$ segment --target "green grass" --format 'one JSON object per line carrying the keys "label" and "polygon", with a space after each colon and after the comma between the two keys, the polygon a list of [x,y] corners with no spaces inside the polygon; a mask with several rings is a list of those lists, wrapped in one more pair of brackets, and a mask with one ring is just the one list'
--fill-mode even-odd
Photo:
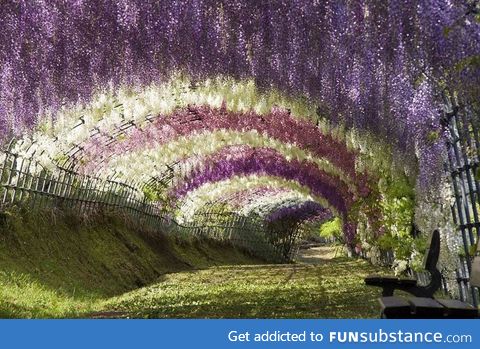
{"label": "green grass", "polygon": [[102,307],[105,312],[115,311],[125,317],[146,318],[301,318],[370,318],[379,316],[379,307],[376,300],[380,294],[378,289],[364,286],[363,278],[370,273],[380,271],[364,261],[339,257],[318,265],[303,264],[234,266],[213,267],[206,269],[165,275],[153,285],[133,291],[121,296],[109,299]]}
{"label": "green grass", "polygon": [[0,318],[30,318],[77,317],[84,313],[93,311],[98,305],[98,299],[95,295],[87,296],[88,295],[76,296],[73,294],[69,296],[63,292],[49,288],[44,285],[27,274],[0,271]]}
{"label": "green grass", "polygon": [[81,220],[73,214],[56,211],[30,212],[12,208],[9,213],[3,214],[0,220],[0,318],[36,318],[79,317],[97,310],[103,300],[152,283],[164,274],[217,265],[259,263],[259,260],[247,256],[229,246],[215,244],[205,241],[180,242],[158,234],[152,235],[130,229],[123,220],[100,214],[87,220]]}
{"label": "green grass", "polygon": [[205,241],[181,241],[158,234],[154,235],[136,231],[122,220],[99,213],[96,217],[82,220],[72,214],[57,211],[34,213],[15,209],[0,218],[0,318],[136,317],[141,318],[362,318],[377,317],[379,311],[376,299],[380,293],[378,289],[366,287],[362,281],[366,275],[381,271],[362,260],[335,257],[331,250],[320,251],[321,257],[311,252],[302,259],[315,265],[305,263],[276,265],[268,265],[229,246]]}

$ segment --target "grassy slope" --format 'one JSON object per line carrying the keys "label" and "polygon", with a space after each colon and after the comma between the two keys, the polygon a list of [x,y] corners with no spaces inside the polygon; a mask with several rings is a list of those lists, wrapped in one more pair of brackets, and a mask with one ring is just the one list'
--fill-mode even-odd
{"label": "grassy slope", "polygon": [[126,227],[123,222],[108,217],[96,218],[87,222],[81,221],[73,215],[57,214],[50,212],[39,214],[17,211],[12,214],[1,214],[0,219],[0,317],[74,317],[97,310],[102,300],[151,283],[163,274],[200,268],[215,265],[252,263],[252,259],[229,247],[202,243],[180,243],[162,237],[136,233]]}

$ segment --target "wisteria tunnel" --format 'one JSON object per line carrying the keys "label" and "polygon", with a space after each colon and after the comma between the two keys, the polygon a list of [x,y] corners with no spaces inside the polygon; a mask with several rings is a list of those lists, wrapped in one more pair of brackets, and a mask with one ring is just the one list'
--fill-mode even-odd
{"label": "wisteria tunnel", "polygon": [[182,239],[209,239],[229,244],[274,264],[295,261],[300,240],[334,221],[342,231],[336,238],[349,256],[392,267],[396,273],[423,276],[422,265],[429,235],[437,228],[441,237],[440,265],[443,290],[452,297],[478,306],[479,290],[470,285],[470,274],[479,234],[480,78],[480,5],[478,1],[424,0],[383,1],[367,0],[281,0],[277,1],[229,0],[148,1],[132,0],[85,0],[23,1],[0,1],[0,211],[3,217],[15,207],[31,212],[48,209],[71,210],[83,218],[104,210],[122,217],[143,230]]}

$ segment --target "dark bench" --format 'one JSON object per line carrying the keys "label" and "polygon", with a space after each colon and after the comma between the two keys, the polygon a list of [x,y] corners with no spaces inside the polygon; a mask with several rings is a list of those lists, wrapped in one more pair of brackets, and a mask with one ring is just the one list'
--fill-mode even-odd
{"label": "dark bench", "polygon": [[395,290],[401,290],[418,297],[433,297],[434,293],[441,287],[441,274],[437,267],[437,263],[440,255],[440,235],[437,229],[431,234],[429,246],[424,259],[424,269],[430,273],[430,281],[428,285],[422,286],[418,285],[417,280],[412,278],[401,278],[393,276],[387,276],[371,275],[364,279],[367,285],[380,287],[383,289],[382,296],[386,297],[393,296]]}
{"label": "dark bench", "polygon": [[[401,286],[396,288],[395,278],[386,277],[382,279],[381,277],[370,276],[365,279],[367,284],[383,287],[383,297],[379,298],[382,318],[422,318],[427,319],[437,318],[458,319],[479,318],[479,313],[478,309],[467,303],[458,300],[446,299],[434,299],[433,294],[439,287],[437,287],[437,281],[431,281],[427,286],[419,286],[411,284],[404,284],[400,281],[396,282]],[[438,231],[432,234],[430,247],[426,257],[426,268],[430,273],[434,272],[432,279],[441,275],[435,275],[438,271],[436,264],[438,260],[440,241]],[[472,287],[480,287],[480,244],[478,244],[476,255],[473,260],[471,274],[470,283]],[[406,298],[393,296],[394,289],[400,289],[408,292],[417,297]],[[435,266],[433,269],[430,263],[435,262]],[[438,253],[432,250],[438,249]]]}
{"label": "dark bench", "polygon": [[394,296],[382,297],[379,300],[381,307],[381,318],[390,319],[443,319],[472,319],[480,317],[478,309],[467,303],[458,300],[446,299],[437,299],[422,297],[412,297],[406,298]]}

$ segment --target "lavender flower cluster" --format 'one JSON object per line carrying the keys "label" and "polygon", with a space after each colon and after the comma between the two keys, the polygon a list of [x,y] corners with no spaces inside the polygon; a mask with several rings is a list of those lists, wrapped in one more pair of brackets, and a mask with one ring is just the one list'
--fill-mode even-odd
{"label": "lavender flower cluster", "polygon": [[286,207],[282,207],[274,211],[268,215],[265,219],[266,222],[273,222],[285,220],[297,221],[312,221],[321,222],[332,218],[333,217],[331,212],[317,203],[312,201],[308,201],[292,206]]}

